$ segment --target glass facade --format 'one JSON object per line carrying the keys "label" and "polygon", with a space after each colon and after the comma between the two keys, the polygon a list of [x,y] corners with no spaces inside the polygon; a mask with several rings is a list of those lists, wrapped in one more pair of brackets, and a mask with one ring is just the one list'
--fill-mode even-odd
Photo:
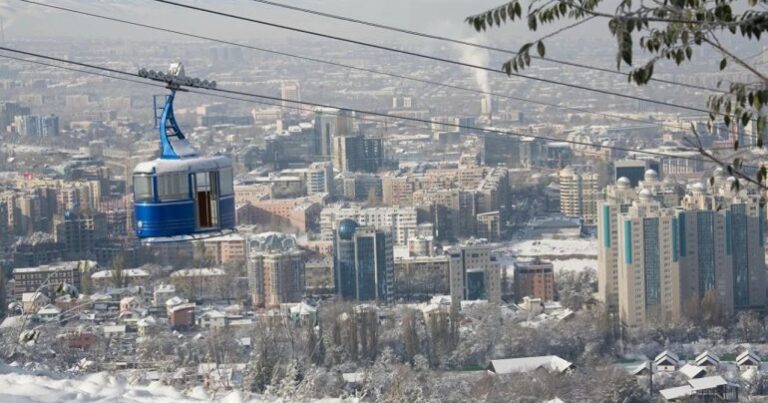
{"label": "glass facade", "polygon": [[643,220],[643,230],[644,234],[643,243],[643,251],[645,282],[645,301],[646,307],[655,306],[661,304],[661,271],[659,247],[659,223],[658,218],[647,218]]}
{"label": "glass facade", "polygon": [[687,256],[687,245],[686,222],[686,212],[680,212],[678,216],[679,224],[678,223],[679,233],[679,250],[680,256],[684,257]]}
{"label": "glass facade", "polygon": [[714,288],[716,283],[715,252],[714,233],[715,235],[714,224],[714,213],[711,211],[701,211],[696,214],[697,222],[697,242],[698,260],[699,282],[699,297],[702,299],[706,292]]}
{"label": "glass facade", "polygon": [[374,237],[367,236],[356,238],[357,260],[357,282],[358,290],[357,299],[361,301],[370,301],[376,299],[376,254]]}
{"label": "glass facade", "polygon": [[467,295],[467,300],[482,300],[487,299],[486,292],[485,279],[485,275],[484,271],[480,270],[474,271],[468,271],[466,275],[466,279],[467,283],[466,285]]}
{"label": "glass facade", "polygon": [[603,218],[602,216],[603,224],[603,230],[604,248],[611,248],[611,230],[610,232],[611,224],[611,214],[610,210],[611,210],[609,205],[603,205]]}
{"label": "glass facade", "polygon": [[632,225],[631,221],[624,221],[624,232],[625,264],[632,264],[632,230]]}
{"label": "glass facade", "polygon": [[731,208],[732,219],[731,220],[732,244],[733,253],[732,257],[733,267],[734,301],[735,308],[749,306],[749,283],[748,250],[748,235],[746,208],[745,204],[733,204]]}
{"label": "glass facade", "polygon": [[350,240],[340,240],[337,235],[334,239],[334,266],[335,272],[334,281],[337,292],[341,295],[343,299],[356,299],[356,292],[355,257],[354,242]]}

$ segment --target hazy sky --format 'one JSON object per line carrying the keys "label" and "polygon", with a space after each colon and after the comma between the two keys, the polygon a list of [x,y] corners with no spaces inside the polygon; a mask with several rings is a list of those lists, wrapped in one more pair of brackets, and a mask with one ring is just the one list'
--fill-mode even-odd
{"label": "hazy sky", "polygon": [[[476,36],[472,29],[463,21],[465,17],[503,3],[501,0],[292,0],[288,0],[283,3],[400,27],[459,38]],[[232,39],[279,39],[302,40],[303,35],[291,35],[281,30],[209,15],[147,0],[36,0],[41,2],[158,25],[206,35],[214,35]],[[56,36],[75,37],[122,37],[149,39],[156,35],[144,29],[134,28],[25,3],[18,0],[0,0],[0,8],[5,24],[7,39]],[[391,39],[414,42],[416,38],[282,9],[248,0],[176,0],[186,3],[304,28],[370,40]],[[491,31],[496,38],[509,38],[513,47],[544,33],[532,34],[522,24],[517,27],[509,27]],[[585,25],[601,27],[598,32],[605,32],[605,22],[594,22]],[[578,35],[588,35],[596,30],[588,28],[578,30]],[[164,40],[173,36],[160,36]]]}

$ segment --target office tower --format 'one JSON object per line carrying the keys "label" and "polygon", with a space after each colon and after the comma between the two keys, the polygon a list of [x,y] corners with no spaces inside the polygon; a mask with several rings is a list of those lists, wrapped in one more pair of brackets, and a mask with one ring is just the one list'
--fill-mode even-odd
{"label": "office tower", "polygon": [[484,133],[481,135],[482,143],[482,154],[485,165],[492,166],[502,165],[512,168],[517,168],[522,167],[520,159],[520,149],[521,137],[496,133]]}
{"label": "office tower", "polygon": [[555,295],[554,274],[552,262],[542,261],[538,258],[528,262],[515,262],[514,279],[515,301],[520,302],[525,297],[530,297],[539,299],[542,301],[548,301],[553,300]]}
{"label": "office tower", "polygon": [[622,177],[626,177],[630,182],[632,187],[636,187],[645,177],[645,175],[648,170],[652,170],[658,173],[660,167],[658,161],[647,159],[627,159],[614,162],[614,175],[613,179],[617,180]]}
{"label": "office tower", "polygon": [[446,252],[449,258],[449,279],[452,304],[458,308],[461,300],[486,300],[491,303],[501,303],[501,285],[500,264],[492,253],[490,245],[483,240],[470,240],[460,245],[449,248]]}
{"label": "office tower", "polygon": [[600,194],[598,186],[598,177],[597,173],[579,173],[570,168],[565,168],[558,173],[560,189],[560,209],[562,214],[569,217],[580,217],[586,225],[591,225],[596,222],[597,214],[597,202]]}
{"label": "office tower", "polygon": [[248,282],[252,300],[254,306],[268,308],[278,306],[282,303],[293,302],[300,302],[304,294],[305,284],[305,258],[303,252],[297,245],[294,237],[279,233],[265,233],[247,238],[246,255]]}
{"label": "office tower", "polygon": [[646,188],[639,192],[638,199],[628,209],[626,213],[619,213],[618,243],[619,247],[618,265],[619,289],[619,317],[626,326],[636,326],[654,322],[661,323],[679,320],[682,316],[681,282],[687,281],[681,273],[678,237],[678,221],[675,209],[663,208],[658,201],[654,200],[652,192]]}
{"label": "office tower", "polygon": [[41,123],[40,116],[24,115],[22,116],[15,116],[13,125],[15,130],[19,135],[32,137],[33,136],[40,136],[41,132]]}
{"label": "office tower", "polygon": [[366,173],[359,173],[345,172],[340,174],[338,178],[339,193],[345,200],[366,201],[374,197],[378,201],[382,201],[382,180],[378,175]]}
{"label": "office tower", "polygon": [[393,297],[394,277],[394,261],[391,238],[386,232],[370,226],[359,226],[354,220],[346,219],[339,221],[334,231],[334,281],[336,289],[336,293],[346,300],[365,301],[391,302]]}
{"label": "office tower", "polygon": [[268,136],[265,140],[265,146],[262,160],[266,163],[271,163],[275,169],[284,169],[291,165],[302,164],[313,162],[317,157],[315,150],[316,135],[315,130],[311,124],[307,123],[302,123],[290,126],[284,131]]}
{"label": "office tower", "polygon": [[597,225],[598,237],[598,297],[605,305],[607,311],[613,314],[618,313],[618,250],[620,245],[618,241],[618,214],[627,212],[629,207],[636,198],[636,190],[632,188],[630,180],[624,176],[617,180],[615,185],[606,186],[606,195],[605,200],[598,202],[598,209]]}
{"label": "office tower", "polygon": [[22,106],[16,102],[0,102],[0,132],[5,132],[7,127],[15,123],[15,116],[25,116],[30,114],[30,108]]}
{"label": "office tower", "polygon": [[338,172],[353,171],[374,173],[383,165],[383,146],[382,139],[378,138],[367,138],[360,134],[355,135],[339,136],[333,136],[333,169]]}
{"label": "office tower", "polygon": [[335,193],[334,174],[333,168],[331,162],[318,162],[310,165],[307,169],[307,194],[309,195],[325,193],[329,195],[329,197],[333,197]]}
{"label": "office tower", "polygon": [[59,121],[59,117],[55,115],[51,114],[52,115],[44,116],[40,117],[40,135],[44,137],[54,137],[59,135],[60,131]]}
{"label": "office tower", "polygon": [[335,226],[337,222],[343,219],[351,219],[363,226],[371,226],[392,234],[394,244],[405,245],[409,239],[415,236],[417,229],[417,210],[412,207],[368,207],[340,205],[335,205],[324,208],[320,215],[320,230],[322,239],[329,241],[333,240]]}
{"label": "office tower", "polygon": [[69,211],[62,216],[58,217],[54,220],[55,234],[55,241],[63,245],[64,249],[65,258],[72,259],[80,259],[88,257],[93,253],[96,243],[101,240],[105,239],[107,235],[106,221],[106,215],[102,213],[91,211],[76,213]]}
{"label": "office tower", "polygon": [[476,216],[476,237],[486,239],[492,242],[498,242],[501,237],[501,220],[499,211],[491,211],[484,213],[478,213]]}
{"label": "office tower", "polygon": [[315,145],[315,154],[321,159],[330,160],[333,149],[332,140],[337,132],[337,122],[339,115],[339,110],[332,108],[316,108],[315,113],[314,125],[316,138]]}
{"label": "office tower", "polygon": [[476,230],[475,223],[475,217],[477,212],[476,199],[476,192],[453,189],[439,190],[418,190],[413,195],[413,205],[417,208],[420,215],[429,219],[425,220],[434,223],[436,232],[436,238],[441,240],[448,239],[468,238],[474,235]]}
{"label": "office tower", "polygon": [[685,303],[689,305],[701,301],[710,290],[714,291],[726,313],[750,309],[764,310],[766,301],[766,285],[764,235],[765,220],[764,209],[760,205],[759,195],[751,195],[731,189],[732,178],[726,178],[720,170],[715,176],[720,176],[720,180],[716,180],[714,188],[709,193],[703,183],[694,184],[682,201],[683,211],[679,213],[680,239],[680,256],[686,278],[682,292]]}
{"label": "office tower", "polygon": [[285,107],[295,107],[298,105],[293,102],[289,101],[301,101],[300,88],[300,84],[298,80],[281,80],[281,91],[282,105]]}

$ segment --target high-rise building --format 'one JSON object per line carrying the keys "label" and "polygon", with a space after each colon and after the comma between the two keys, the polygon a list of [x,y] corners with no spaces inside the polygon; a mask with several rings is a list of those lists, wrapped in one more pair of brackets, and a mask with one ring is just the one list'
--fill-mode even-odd
{"label": "high-rise building", "polygon": [[382,180],[378,175],[366,173],[361,173],[343,172],[337,178],[338,192],[345,200],[364,201],[368,200],[374,195],[377,201],[382,201]]}
{"label": "high-rise building", "polygon": [[[757,196],[731,190],[730,181],[720,173],[711,189],[700,183],[691,186],[680,207],[665,207],[648,187],[639,191],[637,200],[616,215],[617,238],[615,238],[618,251],[615,268],[611,266],[612,259],[601,258],[601,283],[613,273],[618,274],[618,316],[625,325],[636,326],[652,322],[675,321],[702,308],[702,300],[711,293],[726,314],[745,309],[764,309],[766,280],[764,254],[764,213]],[[606,243],[613,243],[614,238],[606,239],[604,235],[610,225],[601,230],[602,222],[598,233],[601,250]],[[611,301],[611,285],[601,286],[601,298]]]}
{"label": "high-rise building", "polygon": [[320,228],[322,240],[332,241],[335,227],[337,222],[343,219],[351,219],[360,225],[374,227],[392,234],[393,242],[398,245],[406,245],[409,238],[416,236],[417,226],[417,214],[416,209],[409,207],[366,207],[337,205],[324,208],[320,215]]}
{"label": "high-rise building", "polygon": [[449,248],[446,252],[449,258],[449,266],[450,288],[452,303],[455,307],[463,300],[486,300],[491,303],[501,303],[501,285],[500,264],[492,253],[491,246],[484,240],[470,240],[462,244]]}
{"label": "high-rise building", "polygon": [[716,181],[715,188],[708,192],[702,182],[692,186],[682,202],[683,211],[677,213],[681,235],[678,239],[680,259],[686,278],[682,290],[684,303],[688,305],[702,300],[709,291],[715,292],[721,305],[726,313],[750,309],[764,310],[766,304],[765,230],[765,215],[758,195],[750,195],[730,189],[733,178],[725,178],[720,170],[721,180]]}
{"label": "high-rise building", "polygon": [[40,117],[40,135],[44,137],[55,137],[59,135],[60,131],[59,121],[59,117],[52,114],[50,115]]}
{"label": "high-rise building", "polygon": [[347,136],[352,134],[352,114],[348,111],[331,108],[317,108],[315,111],[315,132],[317,136],[315,146],[315,153],[323,159],[330,160],[334,150],[333,139],[337,136]]}
{"label": "high-rise building", "polygon": [[386,232],[370,226],[360,226],[352,219],[343,219],[338,222],[334,232],[334,281],[337,293],[345,300],[366,301],[391,302],[393,298],[394,276],[394,259],[391,238]]}
{"label": "high-rise building", "polygon": [[598,204],[597,228],[599,241],[598,248],[598,297],[605,305],[607,311],[614,314],[618,312],[618,283],[619,279],[618,270],[618,250],[620,246],[618,239],[618,214],[626,212],[636,198],[636,191],[632,187],[629,179],[622,177],[617,180],[615,185],[606,186],[606,198]]}
{"label": "high-rise building", "polygon": [[619,317],[626,326],[637,326],[652,322],[666,322],[679,320],[682,316],[681,281],[685,281],[680,268],[678,243],[676,238],[679,234],[676,210],[664,208],[654,199],[651,190],[644,189],[639,192],[639,199],[628,208],[626,213],[619,213],[618,246],[620,244],[618,262],[618,277]]}
{"label": "high-rise building", "polygon": [[582,219],[584,223],[590,225],[595,223],[597,218],[597,203],[600,193],[598,185],[598,177],[597,173],[579,173],[570,168],[566,168],[559,172],[560,199],[561,213],[569,217],[578,217]]}
{"label": "high-rise building", "polygon": [[39,116],[27,115],[21,116],[15,116],[13,125],[15,130],[19,135],[24,136],[39,136],[41,132],[40,120]]}
{"label": "high-rise building", "polygon": [[307,169],[307,176],[306,180],[307,186],[307,194],[309,195],[326,193],[331,197],[333,197],[335,192],[334,175],[332,164],[329,162],[318,162],[310,165]]}
{"label": "high-rise building", "polygon": [[285,107],[293,107],[297,106],[291,101],[301,102],[300,88],[300,84],[298,80],[281,80],[281,91],[282,105]]}
{"label": "high-rise building", "polygon": [[369,172],[376,172],[383,165],[383,146],[382,139],[378,138],[366,138],[361,134],[344,136],[340,135],[333,137],[333,148],[332,152],[333,167],[335,171],[340,172],[350,171]]}
{"label": "high-rise building", "polygon": [[106,215],[102,213],[91,211],[79,213],[68,211],[63,216],[57,217],[54,221],[56,242],[63,244],[64,250],[65,258],[74,259],[80,259],[88,257],[93,253],[95,246],[97,242],[106,238],[107,234],[106,219]]}
{"label": "high-rise building", "polygon": [[658,173],[660,168],[658,161],[647,159],[627,159],[614,162],[614,180],[618,180],[619,178],[626,177],[630,182],[632,187],[636,187],[645,177],[645,175],[648,170],[652,170]]}
{"label": "high-rise building", "polygon": [[539,298],[542,301],[549,301],[554,299],[555,295],[554,272],[552,263],[537,259],[533,261],[523,262],[515,262],[514,279],[515,301],[519,302],[525,297]]}
{"label": "high-rise building", "polygon": [[30,108],[22,105],[16,102],[0,102],[0,132],[6,132],[7,127],[15,123],[15,116],[24,116],[30,114]]}
{"label": "high-rise building", "polygon": [[266,233],[247,238],[247,266],[249,287],[253,304],[258,307],[275,307],[283,303],[294,302],[300,302],[304,294],[305,286],[305,258],[302,250],[298,248],[294,237],[279,233]]}

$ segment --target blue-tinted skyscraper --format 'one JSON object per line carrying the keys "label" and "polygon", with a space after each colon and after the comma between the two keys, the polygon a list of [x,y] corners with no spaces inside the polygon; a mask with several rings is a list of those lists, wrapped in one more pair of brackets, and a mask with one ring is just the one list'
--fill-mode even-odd
{"label": "blue-tinted skyscraper", "polygon": [[383,231],[368,226],[360,227],[354,220],[345,219],[338,222],[334,231],[334,281],[337,294],[346,300],[390,302],[393,294],[394,264],[391,235]]}

